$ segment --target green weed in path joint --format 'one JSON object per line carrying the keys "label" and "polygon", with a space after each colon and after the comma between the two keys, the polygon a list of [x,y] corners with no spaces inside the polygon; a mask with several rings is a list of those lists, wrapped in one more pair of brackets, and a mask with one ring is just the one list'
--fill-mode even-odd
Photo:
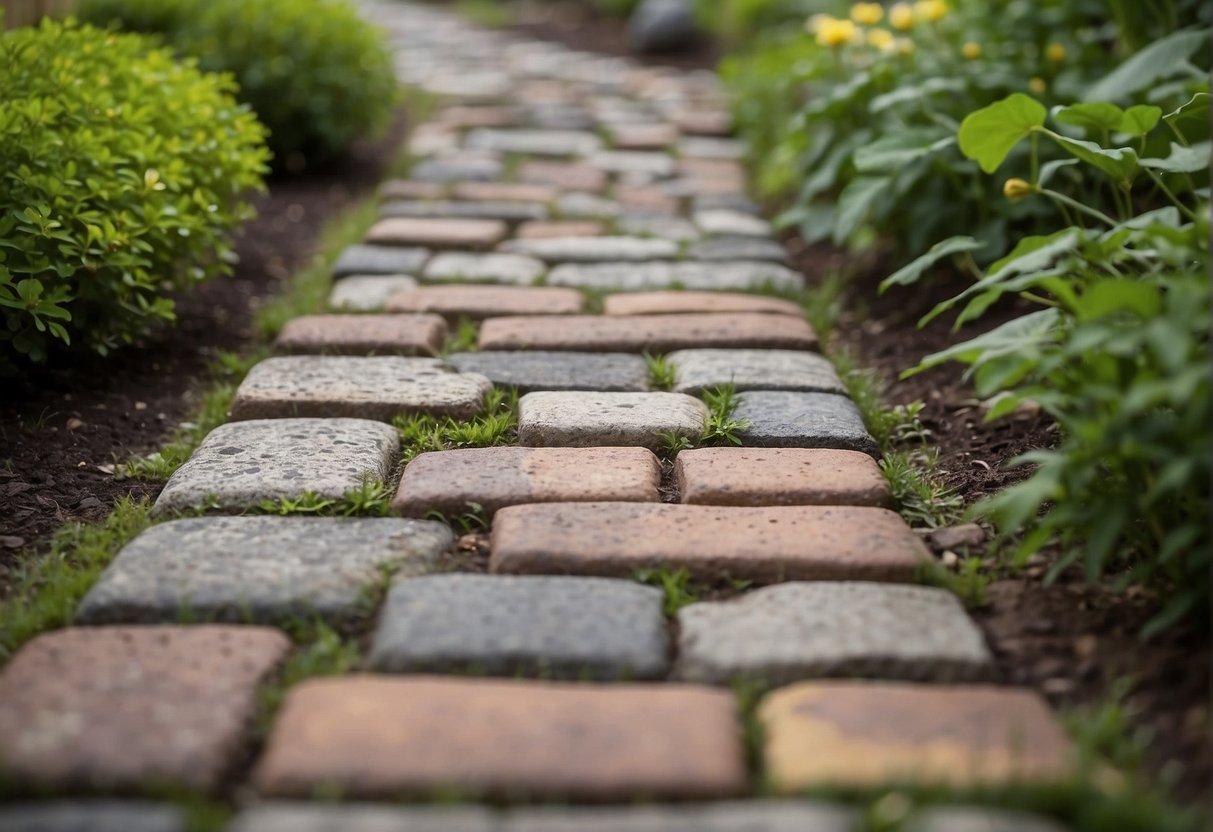
{"label": "green weed in path joint", "polygon": [[732,384],[727,384],[703,390],[702,397],[709,410],[709,414],[705,430],[700,440],[701,446],[742,445],[740,433],[750,427],[750,421],[734,419],[733,415],[740,402],[740,397]]}
{"label": "green weed in path joint", "polygon": [[639,569],[633,573],[634,580],[661,589],[664,595],[663,610],[667,617],[674,617],[681,608],[699,600],[699,592],[693,587],[690,572],[684,566],[673,571],[667,566],[663,565],[657,568]]}
{"label": "green weed in path joint", "polygon": [[677,380],[676,367],[663,355],[653,355],[646,352],[642,354],[646,363],[652,388],[659,391],[668,391],[672,389]]}
{"label": "green weed in path joint", "polygon": [[460,448],[491,447],[516,443],[518,415],[518,393],[516,388],[496,388],[488,394],[481,415],[465,420],[421,414],[411,414],[397,417],[392,423],[402,436],[403,460],[406,464],[420,453]]}

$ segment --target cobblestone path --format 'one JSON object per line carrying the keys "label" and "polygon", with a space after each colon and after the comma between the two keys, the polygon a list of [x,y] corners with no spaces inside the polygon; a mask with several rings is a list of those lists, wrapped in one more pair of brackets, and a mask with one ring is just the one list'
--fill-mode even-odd
{"label": "cobblestone path", "polygon": [[[233,832],[558,830],[844,832],[860,822],[850,809],[801,796],[808,790],[878,788],[908,781],[967,788],[1056,779],[1069,769],[1067,736],[1035,693],[997,686],[983,636],[950,592],[914,583],[930,553],[890,505],[875,446],[798,305],[779,296],[803,285],[746,190],[741,145],[728,136],[727,102],[713,74],[652,68],[477,29],[442,11],[400,3],[365,3],[366,12],[390,30],[402,79],[442,98],[434,114],[411,135],[412,178],[384,184],[381,220],[336,262],[330,313],[295,319],[239,389],[229,423],[214,431],[162,491],[155,512],[164,519],[125,548],[78,608],[74,627],[35,638],[0,673],[0,753],[6,782],[57,800],[0,808],[0,827],[10,830],[183,830],[180,811],[148,794],[219,793],[238,797]],[[256,726],[259,697],[294,650],[285,630],[312,616],[362,634],[363,656],[355,672],[293,684],[267,726]],[[511,444],[406,455],[394,418],[413,413],[481,425],[487,397],[509,386],[521,393]],[[376,480],[395,491],[391,517],[333,518],[254,514],[265,501],[338,500]],[[926,812],[912,820],[918,832],[1057,829],[1045,820],[964,807]],[[696,447],[712,429],[735,430],[743,446]],[[717,389],[731,383],[739,400],[726,427]],[[699,601],[677,604],[687,581],[713,589]],[[491,536],[461,536],[457,521],[491,523]],[[382,603],[367,609],[373,586],[387,586]],[[454,333],[465,348],[445,354]]]}

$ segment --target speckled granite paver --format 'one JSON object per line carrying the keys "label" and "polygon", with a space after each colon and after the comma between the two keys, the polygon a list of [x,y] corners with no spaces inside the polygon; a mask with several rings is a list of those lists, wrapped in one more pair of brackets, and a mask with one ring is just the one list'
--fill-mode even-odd
{"label": "speckled granite paver", "polygon": [[479,351],[450,354],[446,361],[461,371],[483,374],[497,386],[515,386],[523,393],[545,390],[582,390],[612,392],[642,392],[650,389],[650,372],[643,357],[635,354],[532,351]]}
{"label": "speckled granite paver", "polygon": [[523,183],[499,182],[467,182],[456,185],[451,194],[457,199],[463,200],[484,201],[532,202],[544,204],[552,202],[559,194],[558,189],[548,186]]}
{"label": "speckled granite paver", "polygon": [[865,427],[861,414],[851,400],[845,396],[827,393],[776,391],[751,391],[740,394],[740,402],[733,414],[734,419],[749,421],[749,426],[739,432],[745,445],[777,447],[828,448],[860,451],[878,458],[880,449]]}
{"label": "speckled granite paver", "polygon": [[498,179],[504,172],[504,164],[499,158],[481,153],[462,153],[424,159],[411,166],[409,174],[412,179],[420,182],[447,183],[466,181],[486,181]]}
{"label": "speckled granite paver", "polygon": [[275,349],[280,352],[296,354],[369,355],[410,355],[433,356],[440,352],[447,337],[447,328],[444,320],[436,315],[411,314],[389,315],[345,315],[331,314],[301,316],[288,321],[275,340]]}
{"label": "speckled granite paver", "polygon": [[601,578],[448,574],[402,580],[393,585],[381,611],[368,658],[369,669],[379,672],[459,672],[480,675],[609,680],[662,678],[668,669],[668,640],[660,590],[630,581]]}
{"label": "speckled granite paver", "polygon": [[585,264],[566,263],[555,267],[547,277],[547,284],[610,291],[640,291],[677,287],[692,290],[744,290],[768,287],[778,290],[796,290],[803,287],[802,277],[779,263],[750,261],[717,263],[698,261],[681,262],[609,263]]}
{"label": "speckled granite paver", "polygon": [[699,238],[699,232],[694,225],[680,218],[671,216],[655,216],[651,214],[627,214],[616,219],[616,230],[622,233],[637,236],[658,238],[679,243],[688,242]]}
{"label": "speckled granite paver", "polygon": [[819,354],[798,350],[710,349],[690,349],[672,352],[666,357],[675,369],[676,380],[672,390],[696,395],[708,388],[731,384],[736,391],[765,390],[784,390],[845,393],[845,387],[828,359]]}
{"label": "speckled granite paver", "polygon": [[712,799],[739,795],[746,787],[746,771],[733,694],[685,685],[585,684],[495,680],[357,677],[304,681],[289,692],[252,780],[262,795],[309,796],[317,785],[326,784],[350,798],[389,797],[457,790],[460,794],[497,797],[626,802],[644,796],[652,798]]}
{"label": "speckled granite paver", "polygon": [[837,677],[951,682],[983,680],[992,673],[992,657],[979,631],[953,593],[939,588],[858,582],[789,583],[762,588],[735,599],[691,604],[678,612],[680,635],[676,679],[721,684],[739,680],[761,680],[783,685],[804,678]]}
{"label": "speckled granite paver", "polygon": [[686,251],[686,257],[693,260],[714,261],[754,260],[761,261],[767,260],[779,263],[787,263],[790,259],[786,249],[776,241],[754,236],[726,236],[698,240],[691,244]]}
{"label": "speckled granite paver", "polygon": [[639,151],[604,151],[590,155],[586,161],[589,165],[608,172],[620,174],[639,174],[659,178],[671,176],[675,172],[676,164],[675,159],[668,153]]}
{"label": "speckled granite paver", "polygon": [[467,281],[512,284],[529,286],[544,274],[546,267],[542,261],[525,255],[496,253],[480,254],[461,252],[447,252],[435,256],[427,265],[423,273],[426,280],[435,281]]}
{"label": "speckled granite paver", "polygon": [[656,353],[703,347],[723,348],[814,349],[818,344],[816,335],[805,320],[788,316],[751,313],[621,316],[566,316],[490,318],[482,325],[479,341],[480,349],[504,350],[517,349],[632,352]]}
{"label": "speckled granite paver", "polygon": [[766,221],[747,213],[722,209],[697,211],[693,216],[694,222],[704,234],[715,236],[750,236],[764,238],[770,238],[772,231],[770,224]]}
{"label": "speckled granite paver", "polygon": [[[587,192],[572,192],[560,195],[554,205],[554,210],[564,221],[579,220],[596,220],[600,221],[612,219],[623,213],[624,207],[615,200]],[[585,257],[584,247],[581,256]]]}
{"label": "speckled granite paver", "polygon": [[608,295],[603,301],[603,315],[624,315],[706,313],[753,313],[784,314],[803,318],[804,312],[798,304],[785,299],[758,295],[722,292],[670,291],[624,293]]}
{"label": "speckled granite paver", "polygon": [[502,240],[507,232],[507,225],[500,220],[480,219],[406,218],[395,217],[380,220],[367,231],[366,240],[372,244],[410,246],[425,246],[435,248],[490,248]]}
{"label": "speckled granite paver", "polygon": [[357,244],[344,249],[332,266],[332,275],[337,278],[353,275],[389,275],[412,274],[421,269],[432,253],[428,249],[364,244]]}
{"label": "speckled granite paver", "polygon": [[825,449],[715,447],[681,451],[675,460],[674,475],[681,501],[692,504],[746,506],[817,505],[891,506],[892,500],[887,480],[871,456],[858,451]]}
{"label": "speckled granite paver", "polygon": [[302,417],[354,417],[387,421],[403,413],[423,413],[468,418],[480,412],[491,384],[487,378],[473,373],[458,373],[437,359],[385,356],[359,357],[332,356],[283,356],[267,359],[255,365],[238,388],[231,410],[232,420]]}
{"label": "speckled granite paver", "polygon": [[422,286],[394,295],[387,304],[388,311],[409,312],[432,312],[449,319],[468,318],[474,320],[513,314],[528,315],[576,314],[584,310],[585,302],[582,294],[573,289],[557,287],[538,287],[463,285]]}
{"label": "speckled granite paver", "polygon": [[379,581],[385,569],[408,575],[426,572],[454,540],[449,527],[432,521],[368,518],[246,517],[187,518],[151,527],[125,546],[85,597],[74,618],[77,624],[153,623],[185,620],[272,623],[319,617],[330,622],[345,622],[370,612],[365,590]]}
{"label": "speckled granite paver", "polygon": [[16,803],[0,806],[0,828],[8,832],[186,832],[187,826],[184,814],[176,806],[131,800],[84,800],[78,799],[30,803]]}
{"label": "speckled granite paver", "polygon": [[542,156],[581,156],[593,153],[602,145],[601,139],[593,133],[567,130],[543,130],[478,128],[471,131],[465,139],[465,146],[472,149],[515,154]]}
{"label": "speckled granite paver", "polygon": [[768,583],[797,580],[867,580],[889,582],[912,582],[918,569],[932,558],[925,546],[898,515],[885,509],[866,507],[792,507],[752,508],[624,503],[567,503],[513,506],[498,511],[492,529],[490,568],[494,572],[528,574],[575,574],[629,577],[640,568],[685,568],[695,577],[713,581],[725,577]]}
{"label": "speckled granite paver", "polygon": [[1041,697],[1035,691],[985,686],[945,686],[921,684],[831,681],[802,683],[770,693],[759,706],[758,717],[763,728],[765,769],[774,788],[789,792],[823,785],[870,788],[893,783],[940,784],[961,788],[1021,781],[1043,782],[1060,780],[1072,772],[1071,742]]}
{"label": "speckled granite paver", "polygon": [[42,635],[25,645],[0,673],[0,773],[10,786],[68,791],[129,790],[155,785],[211,791],[244,756],[257,703],[256,688],[285,657],[290,643],[283,633],[263,627],[197,626],[112,627],[68,629]]}
{"label": "speckled granite paver", "polygon": [[189,459],[170,478],[154,504],[153,513],[161,515],[205,506],[214,511],[236,513],[258,507],[264,500],[297,499],[308,491],[322,498],[335,499],[369,481],[387,480],[401,455],[399,435],[392,426],[359,418],[254,420],[224,424],[211,431]]}
{"label": "speckled granite paver", "polygon": [[501,250],[530,256],[552,263],[613,261],[644,261],[665,259],[675,257],[678,252],[678,244],[670,240],[628,236],[590,236],[584,237],[521,239],[512,240],[501,245]]}
{"label": "speckled granite paver", "polygon": [[925,809],[910,819],[903,827],[906,832],[1066,832],[1066,828],[1055,821],[1042,817],[1019,812],[974,806],[946,806]]}
{"label": "speckled granite paver", "polygon": [[637,393],[610,393],[583,391],[543,392],[526,393],[520,400],[518,434],[520,444],[527,446],[585,447],[594,446],[638,446],[658,451],[665,442],[663,434],[673,433],[696,441],[706,428],[708,409],[700,400],[681,394],[659,392]]}
{"label": "speckled granite paver", "polygon": [[396,293],[417,286],[416,278],[405,275],[352,275],[343,278],[334,284],[328,299],[328,305],[332,308],[340,310],[363,311],[377,311],[383,309],[388,299]]}
{"label": "speckled granite paver", "polygon": [[392,509],[406,516],[423,517],[433,510],[453,516],[467,511],[469,503],[477,505],[489,517],[503,506],[540,502],[614,501],[658,502],[662,465],[647,449],[630,447],[586,448],[543,448],[501,447],[493,448],[468,448],[420,454],[407,465]]}
{"label": "speckled granite paver", "polygon": [[744,801],[652,806],[596,807],[571,808],[541,807],[511,811],[504,816],[501,832],[854,832],[856,819],[854,813],[843,808],[805,801],[750,800]]}
{"label": "speckled granite paver", "polygon": [[496,220],[512,223],[547,219],[550,213],[545,205],[529,201],[509,200],[461,200],[457,201],[443,200],[394,200],[381,204],[380,216],[388,218],[418,218]]}
{"label": "speckled granite paver", "polygon": [[242,811],[226,828],[226,832],[499,832],[497,813],[489,808],[473,806],[415,806],[407,807],[365,803],[328,804],[321,802],[269,802],[260,803]]}
{"label": "speckled granite paver", "polygon": [[569,163],[529,161],[523,163],[519,168],[517,178],[519,182],[554,186],[566,191],[577,191],[598,192],[605,189],[609,180],[606,172],[582,163]]}

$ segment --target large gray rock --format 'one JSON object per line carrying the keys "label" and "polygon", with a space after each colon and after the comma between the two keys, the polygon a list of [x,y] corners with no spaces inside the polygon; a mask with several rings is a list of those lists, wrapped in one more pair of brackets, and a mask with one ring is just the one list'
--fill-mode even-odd
{"label": "large gray rock", "polygon": [[829,360],[820,354],[796,350],[738,349],[693,349],[676,351],[666,356],[676,370],[675,392],[698,394],[707,388],[730,384],[738,391],[763,390],[782,390],[845,393],[845,388]]}
{"label": "large gray rock", "polygon": [[708,413],[706,406],[699,400],[683,394],[659,392],[643,393],[552,392],[535,392],[521,397],[519,408],[519,443],[525,446],[578,447],[607,446],[640,446],[659,451],[665,443],[665,435],[672,434],[697,440],[705,429]]}
{"label": "large gray rock", "polygon": [[748,391],[740,395],[740,402],[733,415],[736,419],[748,421],[751,425],[740,432],[744,445],[779,447],[830,448],[860,451],[879,458],[879,447],[865,427],[862,416],[852,401],[846,396],[828,393],[777,391]]}
{"label": "large gray rock", "polygon": [[396,581],[381,612],[369,658],[370,668],[382,672],[472,672],[485,675],[537,675],[561,678],[646,679],[663,677],[667,667],[667,637],[660,590],[630,581],[605,578],[447,574]]}
{"label": "large gray rock", "polygon": [[637,52],[652,53],[675,51],[686,48],[692,44],[697,33],[692,0],[643,0],[633,13],[629,21],[629,31],[633,47]]}
{"label": "large gray rock", "polygon": [[491,155],[471,153],[464,153],[429,158],[415,164],[409,171],[410,178],[418,182],[445,183],[467,181],[492,181],[501,178],[505,170],[503,162]]}
{"label": "large gray rock", "polygon": [[42,803],[14,803],[0,807],[0,828],[8,832],[186,832],[187,827],[184,814],[175,806],[132,801],[108,800],[66,800]]}
{"label": "large gray rock", "polygon": [[447,361],[461,371],[482,374],[498,386],[516,386],[521,393],[545,390],[581,390],[611,392],[642,392],[650,389],[650,374],[643,356],[620,353],[591,353],[532,351],[481,351],[448,355]]}
{"label": "large gray rock", "polygon": [[990,674],[993,660],[980,632],[953,594],[940,588],[861,582],[796,582],[763,588],[729,601],[694,603],[679,611],[680,637],[675,676],[685,681],[723,683],[739,680],[764,680],[780,685],[807,678],[836,677],[951,682],[982,680]]}
{"label": "large gray rock", "polygon": [[122,549],[78,608],[75,618],[77,624],[174,623],[183,619],[240,623],[277,623],[315,616],[341,623],[368,612],[366,588],[377,583],[385,569],[416,575],[426,571],[454,540],[449,527],[430,521],[372,518],[339,519],[306,517],[243,516],[183,519],[151,527]]}

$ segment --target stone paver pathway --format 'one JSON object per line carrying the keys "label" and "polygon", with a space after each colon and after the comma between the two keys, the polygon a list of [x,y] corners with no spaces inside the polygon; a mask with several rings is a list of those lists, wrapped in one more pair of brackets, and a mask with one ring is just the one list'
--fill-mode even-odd
{"label": "stone paver pathway", "polygon": [[[440,98],[427,123],[414,126],[410,174],[382,185],[379,220],[335,261],[329,307],[288,323],[269,357],[239,385],[229,423],[213,431],[163,489],[154,509],[161,520],[120,552],[74,612],[74,626],[33,639],[0,670],[0,778],[71,799],[0,807],[0,828],[24,829],[183,830],[183,816],[153,792],[165,786],[220,793],[240,805],[230,832],[628,830],[632,832],[848,832],[859,822],[854,811],[795,797],[803,789],[832,786],[879,788],[904,781],[991,785],[1062,777],[1071,751],[1064,733],[1036,694],[998,686],[983,635],[947,590],[913,585],[933,556],[892,507],[873,439],[794,298],[805,283],[747,190],[743,145],[729,136],[728,103],[713,73],[654,68],[477,28],[434,5],[363,0],[363,11],[390,32],[400,79]],[[254,741],[258,697],[289,655],[314,659],[284,633],[317,619],[366,652],[351,674],[294,683]],[[1049,822],[965,806],[914,817],[916,832],[1006,828],[1055,832]],[[356,508],[368,494],[391,500],[391,517],[258,516],[256,512],[327,500]],[[739,710],[735,681],[768,686],[752,714]],[[451,437],[447,451],[401,443],[432,427]],[[461,806],[386,805],[436,797],[471,802]],[[719,386],[732,385],[738,402],[731,414],[720,410]],[[88,800],[115,791],[145,800]],[[744,736],[761,737],[747,765]],[[534,800],[606,805],[529,806]],[[760,782],[791,798],[761,796]]]}

